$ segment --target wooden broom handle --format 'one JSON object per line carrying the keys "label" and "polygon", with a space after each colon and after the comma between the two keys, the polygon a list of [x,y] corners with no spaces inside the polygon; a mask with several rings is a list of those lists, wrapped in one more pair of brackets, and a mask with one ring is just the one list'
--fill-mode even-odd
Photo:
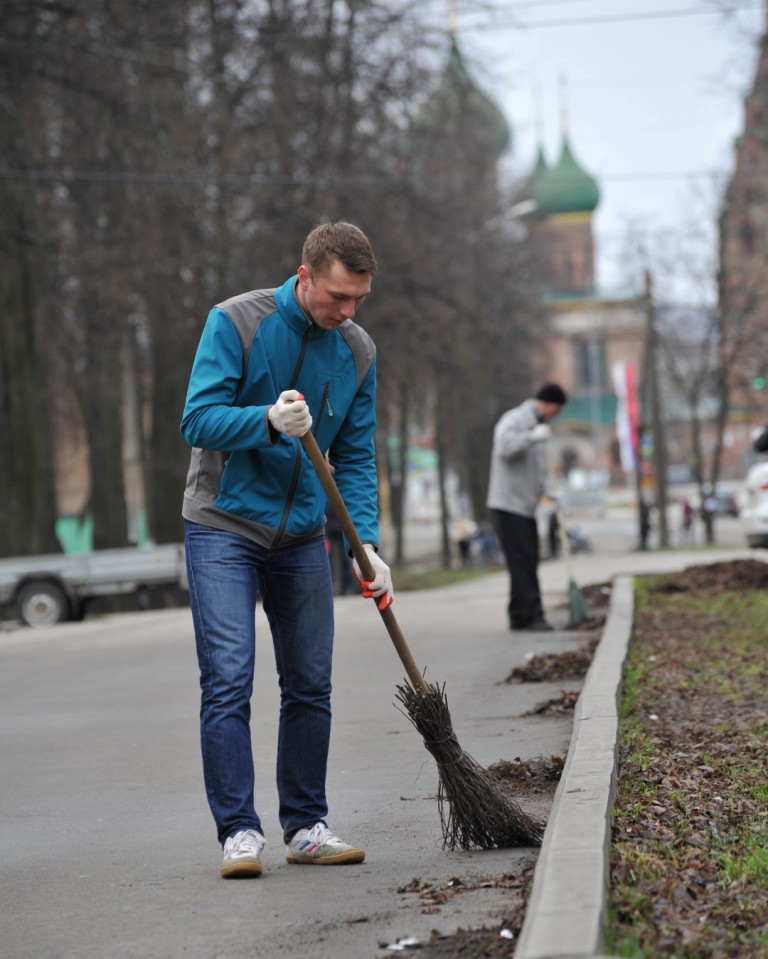
{"label": "wooden broom handle", "polygon": [[[555,499],[554,504],[560,542],[566,566],[566,572],[569,579],[572,579],[572,563],[570,545],[562,511],[559,502]],[[545,456],[547,471],[547,484],[550,491],[554,490],[554,471],[549,450],[547,450]]]}
{"label": "wooden broom handle", "polygon": [[[312,433],[308,432],[301,437],[302,444],[316,472],[330,503],[331,509],[335,512],[365,581],[371,581],[376,577],[370,560],[325,459]],[[429,687],[415,661],[390,605],[378,610],[413,687],[425,693],[429,693]],[[378,607],[379,598],[373,597],[374,601]]]}
{"label": "wooden broom handle", "polygon": [[558,526],[561,545],[565,561],[567,575],[570,581],[573,577],[570,543],[562,512],[559,504],[555,504],[557,522]]}

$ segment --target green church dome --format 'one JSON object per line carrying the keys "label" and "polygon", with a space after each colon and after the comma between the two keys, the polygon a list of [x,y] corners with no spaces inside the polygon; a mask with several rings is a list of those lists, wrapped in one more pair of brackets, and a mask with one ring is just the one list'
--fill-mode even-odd
{"label": "green church dome", "polygon": [[511,144],[510,128],[501,110],[471,79],[458,48],[455,37],[452,37],[448,58],[439,84],[426,101],[415,120],[414,129],[415,134],[439,135],[440,139],[453,136],[457,130],[473,144],[484,152],[499,155]]}
{"label": "green church dome", "polygon": [[543,215],[576,212],[592,212],[597,207],[600,198],[598,182],[583,169],[574,157],[567,137],[565,137],[559,159],[553,167],[547,167],[541,148],[529,184],[530,197],[538,203],[539,213]]}
{"label": "green church dome", "polygon": [[536,161],[532,171],[528,177],[525,186],[525,193],[529,199],[538,199],[537,195],[540,183],[548,173],[549,169],[544,152],[543,148],[540,144],[537,150]]}

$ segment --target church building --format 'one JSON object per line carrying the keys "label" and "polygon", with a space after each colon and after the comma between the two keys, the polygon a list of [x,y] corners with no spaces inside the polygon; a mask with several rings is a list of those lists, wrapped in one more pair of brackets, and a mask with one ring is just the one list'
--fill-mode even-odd
{"label": "church building", "polygon": [[553,164],[549,164],[540,146],[535,165],[524,187],[523,198],[533,205],[527,223],[541,294],[547,310],[549,333],[544,342],[541,363],[542,375],[563,384],[570,399],[557,421],[554,444],[558,455],[558,471],[562,477],[577,469],[588,486],[624,482],[632,465],[628,449],[622,454],[617,428],[618,401],[616,376],[625,376],[629,367],[634,383],[640,379],[645,351],[647,308],[644,297],[600,291],[596,274],[593,217],[601,198],[598,181],[578,160],[567,131],[563,133],[559,155]]}

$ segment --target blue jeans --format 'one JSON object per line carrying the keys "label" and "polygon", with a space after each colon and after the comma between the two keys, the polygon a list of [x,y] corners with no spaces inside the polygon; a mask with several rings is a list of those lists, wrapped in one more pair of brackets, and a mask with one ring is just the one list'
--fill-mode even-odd
{"label": "blue jeans", "polygon": [[258,545],[242,536],[191,522],[185,522],[185,544],[191,608],[194,623],[202,693],[200,717],[202,757],[206,792],[221,843],[241,829],[263,830],[254,803],[254,770],[250,729],[250,710],[255,662],[255,604],[260,595],[272,634],[280,692],[280,705],[276,771],[280,820],[286,843],[298,829],[310,827],[327,816],[325,784],[331,722],[331,673],[334,622],[332,581],[323,536],[273,550]]}

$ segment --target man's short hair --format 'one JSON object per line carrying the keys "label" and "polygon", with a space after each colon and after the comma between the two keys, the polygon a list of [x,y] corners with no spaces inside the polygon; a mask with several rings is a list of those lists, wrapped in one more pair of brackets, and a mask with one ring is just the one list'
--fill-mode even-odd
{"label": "man's short hair", "polygon": [[314,278],[325,275],[329,270],[334,260],[338,259],[346,269],[352,272],[376,274],[378,269],[375,257],[369,240],[360,228],[346,221],[338,221],[331,223],[325,223],[314,228],[306,238],[302,252],[302,263],[309,269],[310,275]]}
{"label": "man's short hair", "polygon": [[559,384],[552,382],[548,382],[541,387],[536,395],[537,400],[563,406],[567,401],[567,396],[565,392]]}

